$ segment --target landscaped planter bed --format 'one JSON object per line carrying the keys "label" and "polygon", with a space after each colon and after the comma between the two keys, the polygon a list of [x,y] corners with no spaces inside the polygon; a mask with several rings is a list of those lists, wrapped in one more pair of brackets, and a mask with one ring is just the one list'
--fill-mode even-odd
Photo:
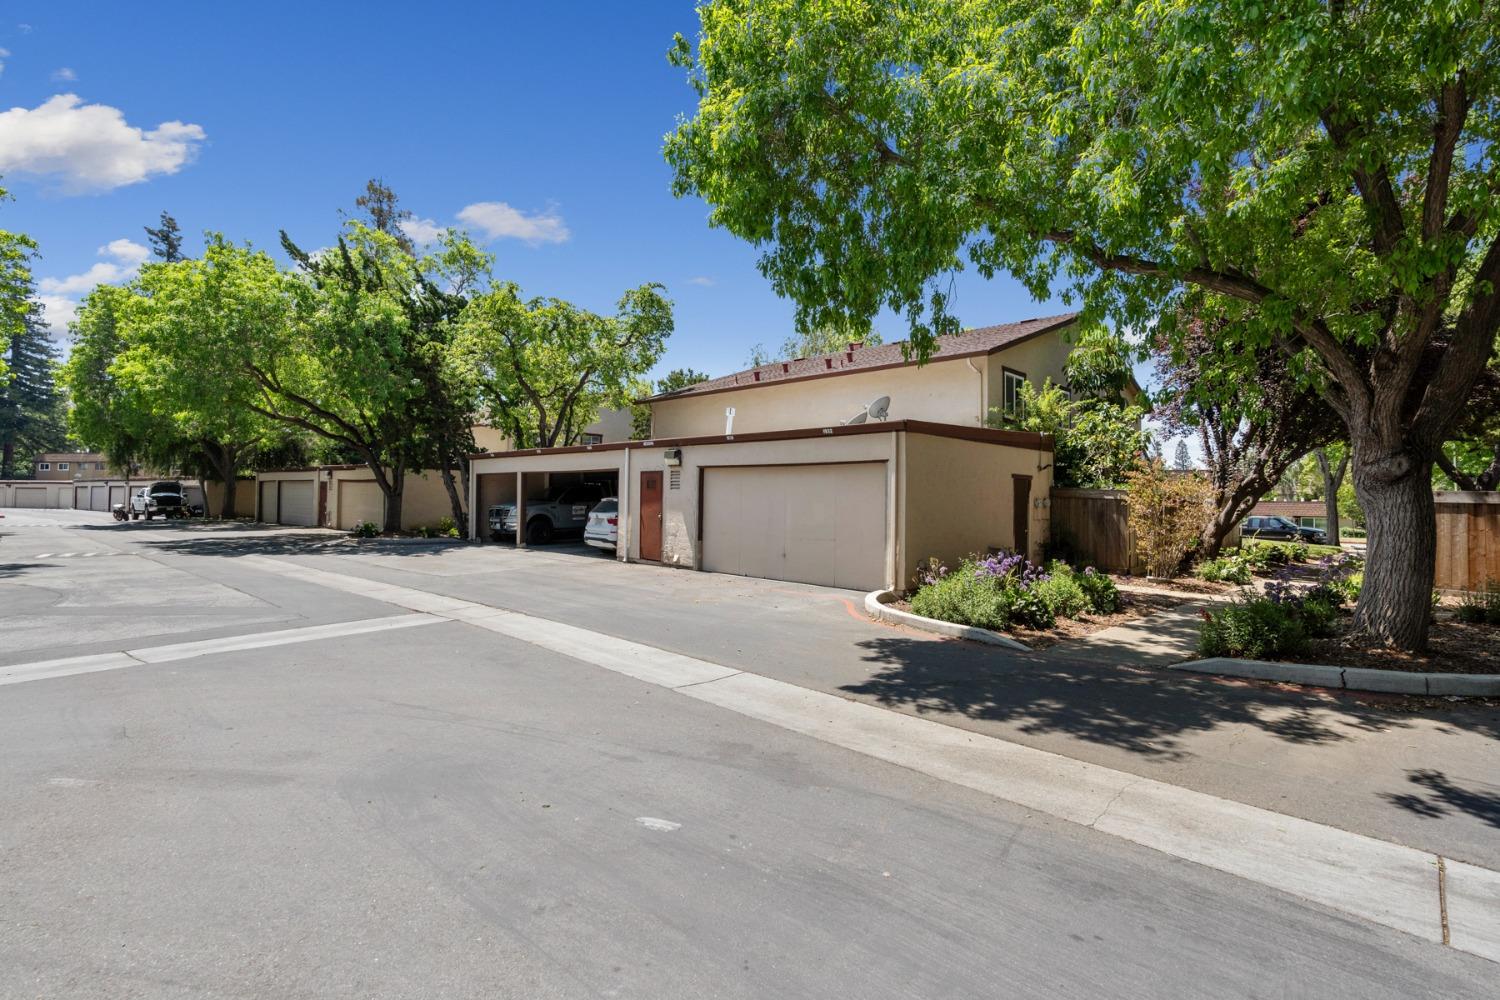
{"label": "landscaped planter bed", "polygon": [[1430,626],[1428,648],[1424,653],[1411,653],[1389,649],[1366,647],[1350,641],[1353,616],[1343,615],[1334,623],[1334,635],[1310,639],[1305,651],[1287,659],[1300,662],[1411,672],[1479,674],[1500,674],[1500,627],[1484,624],[1462,623],[1443,615]]}
{"label": "landscaped planter bed", "polygon": [[[1112,613],[1094,613],[1081,618],[1059,619],[1053,628],[1043,630],[1021,627],[1015,627],[992,634],[1011,639],[1032,650],[1045,649],[1061,642],[1082,638],[1094,633],[1131,622],[1158,612],[1174,608],[1189,601],[1169,596],[1121,593],[1119,610]],[[906,624],[921,628],[923,622],[935,622],[939,625],[947,624],[934,619],[922,618],[913,611],[910,600],[891,597],[879,602],[883,607],[914,617],[917,622],[896,620],[898,624]]]}

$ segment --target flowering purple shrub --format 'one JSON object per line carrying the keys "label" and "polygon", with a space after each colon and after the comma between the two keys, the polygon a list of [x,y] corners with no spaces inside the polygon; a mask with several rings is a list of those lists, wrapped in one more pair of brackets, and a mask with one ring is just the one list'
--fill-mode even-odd
{"label": "flowering purple shrub", "polygon": [[1022,589],[1029,589],[1036,584],[1046,580],[1050,577],[1042,567],[1032,563],[1023,554],[1001,551],[975,563],[976,578],[1001,580],[1007,578]]}
{"label": "flowering purple shrub", "polygon": [[914,581],[918,589],[932,585],[945,578],[950,572],[949,567],[944,564],[936,557],[928,557],[924,562],[920,564],[914,577]]}

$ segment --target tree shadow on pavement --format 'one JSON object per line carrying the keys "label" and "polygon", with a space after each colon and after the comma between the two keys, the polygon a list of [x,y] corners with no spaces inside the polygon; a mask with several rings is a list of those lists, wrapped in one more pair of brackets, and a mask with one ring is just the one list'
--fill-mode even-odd
{"label": "tree shadow on pavement", "polygon": [[1060,733],[1157,759],[1176,760],[1191,756],[1183,746],[1185,736],[1238,724],[1255,727],[1290,743],[1314,747],[1342,742],[1358,732],[1410,727],[1415,719],[1424,718],[1500,740],[1500,709],[1493,705],[1464,705],[1411,711],[1404,699],[1300,689],[1101,663],[1096,657],[1070,658],[1065,651],[1008,655],[966,643],[879,637],[858,644],[876,670],[866,681],[841,687],[844,692],[919,713],[958,713],[970,719],[1010,723],[1026,734]]}
{"label": "tree shadow on pavement", "polygon": [[1381,796],[1393,804],[1422,817],[1439,818],[1454,812],[1464,812],[1500,829],[1500,788],[1485,790],[1466,789],[1453,783],[1443,771],[1432,769],[1417,769],[1408,772],[1408,780],[1422,789],[1423,792],[1385,793]]}
{"label": "tree shadow on pavement", "polygon": [[5,563],[0,565],[0,579],[6,579],[19,576],[29,570],[49,567],[52,564],[44,563]]}

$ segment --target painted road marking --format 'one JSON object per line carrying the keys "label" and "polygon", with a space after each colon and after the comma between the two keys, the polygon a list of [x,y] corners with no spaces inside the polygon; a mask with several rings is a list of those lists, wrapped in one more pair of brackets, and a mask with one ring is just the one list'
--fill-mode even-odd
{"label": "painted road marking", "polygon": [[261,648],[445,622],[448,618],[425,614],[407,614],[395,616],[226,637],[221,638],[19,664],[0,666],[0,686],[43,679],[75,675],[192,658],[211,654]]}
{"label": "painted road marking", "polygon": [[1437,855],[888,710],[582,628],[503,609],[255,555],[247,561],[286,576],[473,624],[779,727],[906,768],[1301,897],[1440,944],[1446,917],[1452,947],[1500,962],[1500,872],[1449,862],[1445,893],[1440,892]]}

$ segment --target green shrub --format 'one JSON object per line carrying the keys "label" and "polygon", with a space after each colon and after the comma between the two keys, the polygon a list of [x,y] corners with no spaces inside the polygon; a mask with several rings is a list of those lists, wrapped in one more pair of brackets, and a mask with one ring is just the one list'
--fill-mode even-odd
{"label": "green shrub", "polygon": [[1464,592],[1455,614],[1458,621],[1468,623],[1484,623],[1500,625],[1500,582],[1490,577],[1482,590]]}
{"label": "green shrub", "polygon": [[1293,605],[1294,613],[1300,618],[1308,634],[1315,636],[1326,636],[1332,634],[1332,626],[1337,614],[1337,604],[1326,598],[1314,595],[1310,595]]}
{"label": "green shrub", "polygon": [[1052,628],[1056,623],[1056,615],[1035,587],[1028,589],[1014,588],[1003,591],[1010,619],[1014,624],[1040,630]]}
{"label": "green shrub", "polygon": [[1241,546],[1241,555],[1253,568],[1262,570],[1284,566],[1290,561],[1289,552],[1279,543],[1256,541],[1248,541]]}
{"label": "green shrub", "polygon": [[1301,540],[1293,542],[1279,543],[1286,552],[1289,561],[1299,563],[1308,561],[1310,550],[1309,544]]}
{"label": "green shrub", "polygon": [[374,538],[379,536],[380,532],[379,526],[370,521],[365,521],[360,523],[353,529],[351,533],[353,537],[362,538]]}
{"label": "green shrub", "polygon": [[1032,591],[1038,595],[1054,617],[1076,618],[1093,609],[1089,597],[1077,581],[1076,577],[1069,568],[1066,572],[1054,571],[1048,578],[1034,585]]}
{"label": "green shrub", "polygon": [[1256,659],[1275,658],[1295,654],[1305,647],[1307,636],[1307,627],[1297,607],[1290,603],[1279,604],[1264,598],[1255,598],[1226,606],[1210,613],[1205,611],[1205,619],[1200,631],[1199,651],[1204,657],[1225,656]]}
{"label": "green shrub", "polygon": [[1251,564],[1243,555],[1229,554],[1199,564],[1195,571],[1198,577],[1210,582],[1227,582],[1242,585],[1251,583]]}
{"label": "green shrub", "polygon": [[436,528],[439,537],[457,538],[459,535],[456,522],[452,516],[444,516],[439,519]]}
{"label": "green shrub", "polygon": [[925,617],[999,631],[1008,628],[1011,622],[1011,605],[1006,592],[989,580],[978,578],[970,563],[965,563],[959,570],[921,588],[911,599],[912,612]]}
{"label": "green shrub", "polygon": [[1076,579],[1089,598],[1091,609],[1097,613],[1106,614],[1118,611],[1120,607],[1120,598],[1118,588],[1112,579],[1106,574],[1098,572],[1092,567],[1087,567],[1081,574],[1077,574]]}

